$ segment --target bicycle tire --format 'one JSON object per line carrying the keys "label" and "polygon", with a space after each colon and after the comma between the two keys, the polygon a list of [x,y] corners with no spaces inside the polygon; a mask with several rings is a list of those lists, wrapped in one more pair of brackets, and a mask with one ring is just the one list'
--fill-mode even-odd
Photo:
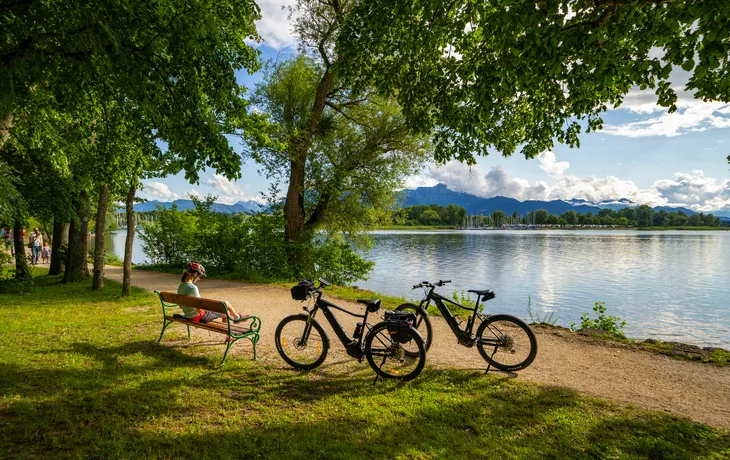
{"label": "bicycle tire", "polygon": [[[537,341],[533,332],[525,322],[513,316],[504,314],[488,316],[481,324],[476,334],[477,340],[477,348],[484,359],[497,369],[505,371],[516,371],[521,370],[529,366],[535,358],[537,353]],[[495,358],[498,351],[515,355],[515,335],[521,331],[525,333],[528,340],[529,348],[524,358],[517,357],[522,360],[516,363],[508,364],[501,360],[502,354]],[[484,339],[484,333],[489,328],[488,336]],[[506,331],[510,324],[514,329],[510,331]],[[502,323],[501,329],[496,323]]]}
{"label": "bicycle tire", "polygon": [[432,343],[432,326],[427,311],[423,308],[417,305],[410,303],[405,303],[400,305],[395,309],[398,311],[411,311],[416,315],[417,319],[416,324],[412,326],[417,330],[422,337],[427,351],[429,350]]}
{"label": "bicycle tire", "polygon": [[[277,350],[284,361],[288,364],[296,369],[303,370],[311,370],[320,366],[326,359],[330,345],[328,337],[320,323],[304,314],[299,314],[286,317],[280,321],[275,332],[275,342]],[[282,337],[282,332],[286,326],[294,322],[301,322],[301,330],[303,334],[308,323],[319,335],[321,339],[318,343],[319,349],[315,351],[315,355],[316,359],[311,362],[302,362],[297,360],[294,350],[303,350],[296,341],[302,336],[292,338]],[[295,325],[294,331],[297,330]],[[290,349],[290,353],[286,352]]]}
{"label": "bicycle tire", "polygon": [[[367,336],[365,342],[364,353],[370,366],[380,377],[405,381],[409,381],[417,377],[424,368],[426,359],[426,350],[424,342],[418,331],[407,325],[394,325],[384,321],[373,326]],[[417,356],[406,356],[404,345],[394,340],[388,329],[395,329],[400,333],[407,333],[412,337],[408,344],[415,345],[418,350]],[[410,370],[402,371],[396,367],[404,368],[404,364],[411,362],[415,359],[415,365]],[[389,365],[385,366],[388,358],[392,358]],[[373,343],[377,339],[379,343]]]}

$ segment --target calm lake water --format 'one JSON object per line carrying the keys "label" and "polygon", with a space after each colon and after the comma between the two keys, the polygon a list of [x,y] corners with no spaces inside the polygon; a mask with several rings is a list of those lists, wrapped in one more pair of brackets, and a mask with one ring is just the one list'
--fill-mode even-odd
{"label": "calm lake water", "polygon": [[[411,286],[423,280],[452,279],[452,283],[440,289],[442,294],[471,289],[492,289],[498,296],[486,304],[486,312],[503,312],[526,318],[528,294],[532,299],[533,311],[542,316],[554,311],[560,325],[579,323],[582,312],[592,312],[594,301],[605,301],[608,314],[620,316],[627,320],[626,335],[631,337],[681,341],[698,345],[730,347],[730,267],[730,232],[714,232],[560,231],[449,231],[427,232],[381,231],[373,232],[374,248],[365,256],[377,264],[367,280],[356,283],[359,287],[417,300],[422,296],[422,291],[412,291]],[[122,255],[125,233],[119,232],[109,236],[109,248]],[[140,264],[145,258],[137,239],[132,261]]]}

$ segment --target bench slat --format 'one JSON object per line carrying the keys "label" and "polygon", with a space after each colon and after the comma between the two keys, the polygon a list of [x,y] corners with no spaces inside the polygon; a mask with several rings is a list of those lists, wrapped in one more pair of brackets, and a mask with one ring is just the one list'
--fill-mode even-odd
{"label": "bench slat", "polygon": [[[227,335],[228,331],[226,324],[220,322],[200,323],[181,318],[177,318],[170,316],[165,316],[166,319],[178,322],[192,326]],[[241,326],[237,326],[231,325],[231,332],[235,335],[242,335],[251,332],[251,329]]]}
{"label": "bench slat", "polygon": [[221,302],[216,300],[210,299],[187,296],[183,296],[173,292],[160,292],[160,296],[164,302],[200,309],[211,311],[223,314],[227,313],[225,308]]}

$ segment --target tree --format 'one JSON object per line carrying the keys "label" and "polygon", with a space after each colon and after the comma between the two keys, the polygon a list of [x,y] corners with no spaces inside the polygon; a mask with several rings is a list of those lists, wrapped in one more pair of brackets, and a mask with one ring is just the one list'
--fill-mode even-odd
{"label": "tree", "polygon": [[[83,180],[85,185],[67,196],[75,206],[85,207],[91,192],[99,193],[99,181],[112,180],[115,187],[127,180],[122,196],[127,196],[130,187],[138,188],[144,174],[146,161],[137,149],[124,148],[111,152],[112,165],[94,161],[78,162],[79,157],[64,151],[66,147],[87,144],[99,134],[109,109],[121,114],[118,119],[138,121],[144,129],[139,141],[143,146],[163,141],[170,155],[158,171],[163,174],[185,170],[186,178],[195,182],[202,167],[211,168],[229,178],[240,177],[240,155],[229,145],[226,135],[244,133],[251,138],[264,138],[267,126],[260,115],[248,112],[243,88],[237,83],[235,72],[242,69],[252,71],[258,69],[258,52],[245,41],[257,38],[253,21],[258,18],[258,7],[251,0],[226,0],[212,3],[202,0],[183,0],[174,4],[152,5],[148,2],[136,1],[117,3],[64,0],[49,3],[30,0],[0,6],[0,26],[8,39],[0,44],[0,125],[1,150],[9,139],[22,137],[22,125],[40,127],[46,130],[45,139],[53,139],[50,130],[55,124],[39,122],[49,113],[76,120],[74,132],[84,132],[75,138],[65,135],[56,137],[63,141],[47,142],[47,155],[55,155],[57,163],[96,167],[95,171],[84,170],[87,174],[75,173],[75,178]],[[76,254],[72,269],[78,273],[65,275],[66,280],[83,279],[86,267],[75,244],[85,244],[85,237],[69,239],[69,254]],[[74,209],[76,224],[71,230],[83,231],[81,220],[89,218],[87,209]],[[101,280],[100,260],[97,256],[97,281]],[[36,99],[44,102],[40,109]],[[111,195],[120,196],[115,189]]]}
{"label": "tree", "polygon": [[574,210],[568,210],[563,213],[560,217],[561,217],[561,219],[565,220],[568,225],[574,226],[577,222],[577,216]]}
{"label": "tree", "polygon": [[666,226],[668,213],[664,210],[660,210],[660,211],[653,214],[652,221],[652,225],[655,226],[662,227]]}
{"label": "tree", "polygon": [[550,214],[548,218],[547,223],[550,225],[558,225],[559,221],[559,220],[558,216],[554,214]]}
{"label": "tree", "polygon": [[543,225],[547,223],[548,223],[549,214],[547,210],[543,209],[539,209],[534,213],[535,217],[535,224],[539,225]]}
{"label": "tree", "polygon": [[602,128],[601,113],[622,102],[625,95],[635,86],[654,89],[660,105],[675,112],[677,97],[670,81],[671,68],[680,66],[693,74],[684,88],[703,100],[730,101],[730,87],[727,83],[730,61],[727,33],[730,2],[633,0],[538,2],[527,0],[500,2],[397,0],[371,0],[358,2],[343,28],[338,49],[349,57],[340,70],[360,86],[374,86],[386,94],[396,94],[411,127],[427,132],[435,128],[435,156],[440,162],[453,158],[473,164],[475,155],[487,155],[491,149],[510,156],[518,147],[528,159],[552,147],[555,141],[578,147],[580,133]]}
{"label": "tree", "polygon": [[[245,109],[241,88],[236,81],[234,71],[242,69],[257,69],[258,52],[245,41],[257,38],[254,21],[259,18],[258,6],[251,0],[228,0],[213,2],[202,0],[181,0],[174,3],[154,3],[138,0],[120,2],[64,0],[49,2],[30,0],[0,4],[0,26],[5,38],[0,45],[0,119],[4,120],[1,139],[8,139],[18,110],[24,107],[34,92],[49,92],[59,106],[82,104],[86,99],[82,96],[90,86],[115,89],[126,99],[142,109],[153,122],[160,138],[168,141],[173,150],[186,152],[186,159],[196,164],[195,172],[211,160],[235,175],[238,171],[238,159],[230,149],[228,155],[220,156],[220,151],[226,140],[221,134],[238,124]],[[218,155],[195,155],[202,150],[219,151]]]}
{"label": "tree", "polygon": [[438,213],[431,209],[429,209],[422,213],[420,218],[420,222],[424,225],[433,225],[439,223],[441,220]]}
{"label": "tree", "polygon": [[650,227],[652,224],[652,220],[653,210],[650,206],[646,205],[641,205],[636,208],[636,225],[639,227]]}
{"label": "tree", "polygon": [[[264,73],[263,81],[257,86],[253,100],[276,125],[275,142],[261,145],[253,141],[250,145],[252,156],[264,166],[270,177],[289,181],[284,209],[285,223],[284,232],[286,241],[290,244],[290,261],[302,275],[311,271],[307,247],[317,229],[355,233],[364,228],[373,213],[383,212],[391,208],[395,201],[395,193],[407,175],[412,174],[427,156],[429,145],[425,137],[410,135],[398,106],[390,99],[384,99],[372,93],[355,97],[349,89],[340,85],[332,68],[330,55],[323,49],[319,62],[304,55],[269,65]],[[322,9],[337,24],[334,6]],[[326,33],[321,39],[327,41]]]}
{"label": "tree", "polygon": [[504,212],[500,210],[495,210],[490,215],[492,222],[495,227],[500,227],[504,224],[506,220],[506,216]]}

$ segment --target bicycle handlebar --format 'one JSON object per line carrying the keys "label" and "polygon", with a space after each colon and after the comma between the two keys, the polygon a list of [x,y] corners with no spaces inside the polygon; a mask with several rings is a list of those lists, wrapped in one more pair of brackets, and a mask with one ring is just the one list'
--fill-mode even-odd
{"label": "bicycle handlebar", "polygon": [[448,283],[449,283],[453,282],[450,280],[439,280],[439,281],[435,283],[431,283],[427,281],[422,281],[422,282],[418,284],[413,286],[413,290],[424,287],[429,287],[433,288],[436,287],[440,287]]}

